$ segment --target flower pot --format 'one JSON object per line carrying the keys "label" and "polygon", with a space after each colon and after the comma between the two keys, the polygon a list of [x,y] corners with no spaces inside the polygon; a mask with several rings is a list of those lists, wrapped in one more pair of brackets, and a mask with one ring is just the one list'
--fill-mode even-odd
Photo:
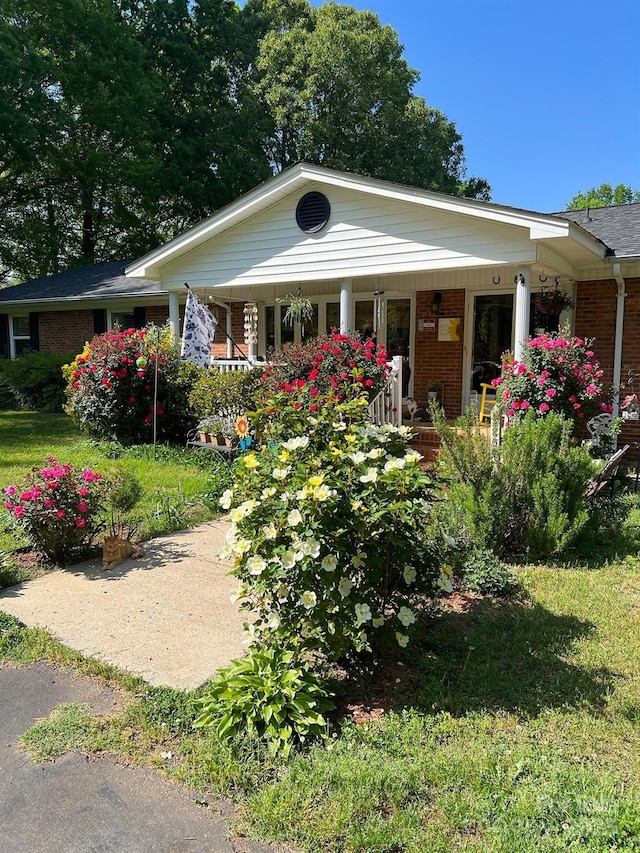
{"label": "flower pot", "polygon": [[199,431],[199,440],[204,443],[207,443],[209,440],[209,434],[203,431]]}

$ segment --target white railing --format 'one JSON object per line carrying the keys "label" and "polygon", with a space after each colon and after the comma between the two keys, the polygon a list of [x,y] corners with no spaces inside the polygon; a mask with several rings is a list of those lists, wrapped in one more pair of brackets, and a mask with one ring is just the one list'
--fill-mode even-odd
{"label": "white railing", "polygon": [[253,363],[247,360],[229,359],[222,359],[211,357],[210,366],[221,372],[238,371],[249,371],[254,365]]}
{"label": "white railing", "polygon": [[[395,356],[388,364],[388,374],[383,388],[369,405],[369,417],[372,422],[379,425],[389,423],[399,426],[402,424],[402,356]],[[211,367],[222,372],[237,371],[249,371],[255,364],[248,360],[222,359],[211,357]]]}
{"label": "white railing", "polygon": [[402,426],[402,356],[394,356],[392,360],[388,365],[389,370],[384,387],[369,405],[369,417],[372,422],[379,425],[386,423],[390,423],[396,426]]}

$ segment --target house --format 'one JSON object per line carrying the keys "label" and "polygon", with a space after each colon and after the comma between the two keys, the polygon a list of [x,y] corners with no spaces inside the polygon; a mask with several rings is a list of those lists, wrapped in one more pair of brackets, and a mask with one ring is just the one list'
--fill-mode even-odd
{"label": "house", "polygon": [[[406,391],[420,401],[426,400],[429,386],[439,383],[446,412],[453,417],[464,410],[482,382],[494,377],[504,350],[521,351],[523,340],[540,327],[550,331],[567,321],[576,335],[596,339],[595,347],[608,381],[617,384],[640,365],[640,333],[636,324],[640,307],[640,205],[546,214],[471,199],[459,198],[299,162],[180,235],[125,267],[131,305],[156,298],[155,306],[162,304],[177,335],[187,284],[225,321],[227,330],[242,346],[245,305],[257,306],[257,357],[263,357],[283,343],[334,328],[374,333],[392,355],[402,355],[410,377]],[[291,328],[283,323],[287,296],[299,291],[314,304],[312,321]],[[566,297],[561,314],[539,310],[555,291]],[[0,292],[0,311],[15,312],[29,306],[7,303],[6,295],[36,283]],[[230,356],[227,343],[214,343],[214,356]],[[42,302],[33,302],[33,309],[44,313]],[[55,309],[67,313],[68,301]],[[40,346],[46,345],[41,327]],[[639,429],[631,422],[624,429]]]}

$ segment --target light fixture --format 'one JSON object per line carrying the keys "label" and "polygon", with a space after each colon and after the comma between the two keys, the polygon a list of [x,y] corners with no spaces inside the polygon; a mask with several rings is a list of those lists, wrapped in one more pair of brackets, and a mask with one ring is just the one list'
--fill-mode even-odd
{"label": "light fixture", "polygon": [[439,316],[442,299],[442,292],[435,292],[433,298],[432,307],[431,305],[432,314]]}

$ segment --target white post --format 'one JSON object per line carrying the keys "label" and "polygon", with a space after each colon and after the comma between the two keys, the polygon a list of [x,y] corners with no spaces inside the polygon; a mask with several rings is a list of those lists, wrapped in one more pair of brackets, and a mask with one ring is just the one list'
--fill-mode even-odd
{"label": "white post", "polygon": [[340,286],[340,334],[348,334],[352,329],[352,314],[351,310],[352,290],[352,281],[346,279],[341,281]]}
{"label": "white post", "polygon": [[225,318],[226,326],[226,355],[227,359],[231,359],[233,356],[232,329],[232,303],[230,303],[225,307],[226,320]]}
{"label": "white post", "polygon": [[515,322],[515,334],[514,355],[516,360],[521,361],[523,353],[524,342],[529,336],[530,302],[530,270],[526,268],[522,268],[518,272],[515,278],[516,289],[515,308],[516,315]]}
{"label": "white post", "polygon": [[171,339],[173,343],[177,343],[180,337],[179,318],[179,298],[178,293],[174,291],[169,291],[169,326]]}

